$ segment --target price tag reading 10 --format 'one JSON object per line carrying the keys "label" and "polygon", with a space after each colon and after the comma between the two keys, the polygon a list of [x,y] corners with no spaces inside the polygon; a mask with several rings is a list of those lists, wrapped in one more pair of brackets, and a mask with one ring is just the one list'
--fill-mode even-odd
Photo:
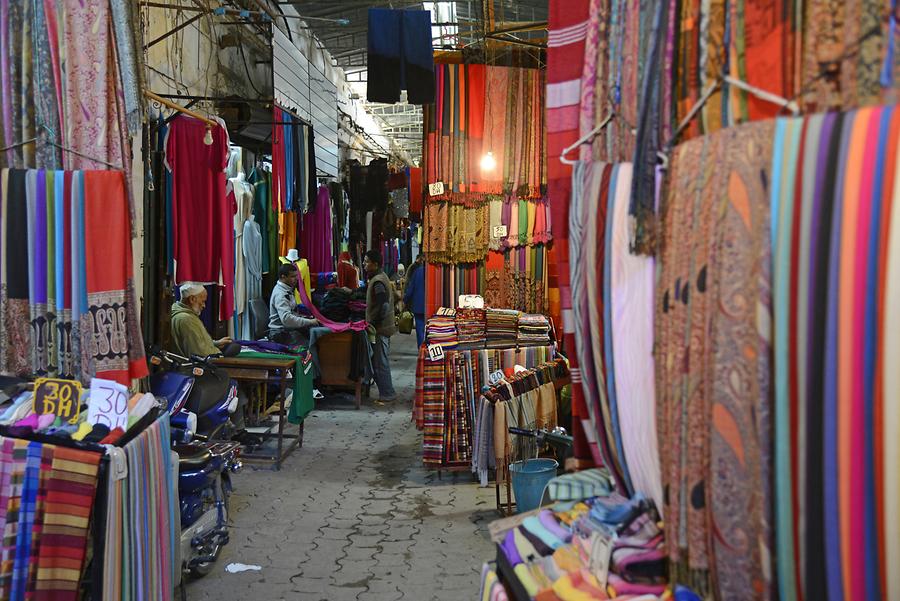
{"label": "price tag reading 10", "polygon": [[427,349],[429,356],[430,361],[439,361],[444,359],[444,353],[442,345],[428,345]]}
{"label": "price tag reading 10", "polygon": [[40,378],[35,381],[34,407],[36,414],[53,414],[72,424],[77,423],[80,411],[80,398],[82,390],[81,384],[77,381],[52,378]]}

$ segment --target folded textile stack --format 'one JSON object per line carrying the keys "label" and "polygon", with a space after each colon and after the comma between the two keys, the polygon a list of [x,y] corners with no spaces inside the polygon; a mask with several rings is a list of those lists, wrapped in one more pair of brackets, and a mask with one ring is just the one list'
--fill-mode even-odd
{"label": "folded textile stack", "polygon": [[455,349],[458,344],[458,335],[456,325],[456,311],[442,308],[439,312],[428,320],[426,326],[426,339],[428,345],[441,345],[445,351]]}
{"label": "folded textile stack", "polygon": [[539,314],[526,314],[524,313],[519,316],[518,325],[518,343],[521,345],[545,345],[550,343],[550,325],[549,320],[545,315]]}
{"label": "folded textile stack", "polygon": [[485,310],[481,309],[458,309],[456,316],[456,324],[458,332],[459,345],[463,348],[472,348],[483,347],[486,341],[486,317]]}
{"label": "folded textile stack", "polygon": [[486,332],[487,348],[502,348],[515,346],[517,342],[518,332],[518,324],[519,312],[515,310],[503,309],[488,309],[486,312],[486,322],[487,328]]}
{"label": "folded textile stack", "polygon": [[[580,598],[602,599],[646,595],[652,598],[663,594],[667,585],[667,565],[662,532],[658,523],[658,515],[652,503],[638,495],[629,500],[607,489],[606,494],[578,501],[563,502],[492,523],[489,530],[498,546],[498,569],[512,591],[510,596],[551,601],[559,599]],[[608,573],[605,578],[590,569],[598,561],[591,555],[608,546],[612,548]],[[482,586],[496,587],[494,579],[485,574]]]}

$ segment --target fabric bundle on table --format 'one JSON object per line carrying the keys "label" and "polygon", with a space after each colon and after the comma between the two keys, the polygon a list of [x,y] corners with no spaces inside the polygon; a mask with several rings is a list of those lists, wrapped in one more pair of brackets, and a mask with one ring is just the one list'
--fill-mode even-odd
{"label": "fabric bundle on table", "polygon": [[147,371],[132,278],[131,225],[122,171],[54,171],[13,169],[0,172],[0,325],[0,373],[75,377],[87,383],[94,375],[130,385],[132,378],[144,377]]}
{"label": "fabric bundle on table", "polygon": [[537,314],[528,314],[524,313],[519,315],[518,322],[518,336],[517,340],[519,345],[531,345],[533,344],[546,345],[550,343],[550,323],[548,319],[545,315]]}
{"label": "fabric bundle on table", "polygon": [[452,310],[442,309],[436,314],[427,320],[426,329],[426,339],[428,345],[441,345],[445,351],[455,349],[459,342],[458,331],[456,325],[456,312]]}
{"label": "fabric bundle on table", "polygon": [[458,333],[458,342],[460,346],[466,348],[479,347],[483,347],[486,341],[486,319],[485,310],[481,309],[461,309],[456,309],[456,325]]}
{"label": "fabric bundle on table", "polygon": [[507,309],[497,309],[491,308],[486,310],[486,330],[487,344],[488,348],[502,348],[516,345],[518,334],[518,325],[519,311]]}

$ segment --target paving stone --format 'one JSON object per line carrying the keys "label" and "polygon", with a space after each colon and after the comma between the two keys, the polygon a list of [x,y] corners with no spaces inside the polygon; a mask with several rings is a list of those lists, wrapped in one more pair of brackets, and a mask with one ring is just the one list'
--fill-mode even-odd
{"label": "paving stone", "polygon": [[[249,468],[234,477],[235,493],[231,501],[232,537],[213,573],[186,586],[190,601],[229,601],[241,599],[319,601],[357,600],[362,601],[458,601],[478,596],[481,564],[496,552],[485,534],[488,522],[494,518],[494,488],[480,488],[468,474],[444,474],[442,479],[422,466],[421,435],[410,421],[415,361],[413,349],[397,343],[392,363],[395,385],[403,401],[390,408],[366,403],[361,411],[354,411],[348,398],[324,400],[307,419],[304,446],[289,457],[280,472]],[[262,573],[227,574],[223,568],[232,561],[263,566]]]}

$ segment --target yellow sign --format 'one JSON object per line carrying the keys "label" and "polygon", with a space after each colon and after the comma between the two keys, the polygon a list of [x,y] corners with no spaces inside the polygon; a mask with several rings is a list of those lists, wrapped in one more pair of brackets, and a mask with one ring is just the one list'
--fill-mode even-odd
{"label": "yellow sign", "polygon": [[35,381],[34,410],[36,414],[53,414],[73,424],[77,423],[80,411],[80,399],[82,391],[82,387],[79,381],[51,378],[40,378]]}

